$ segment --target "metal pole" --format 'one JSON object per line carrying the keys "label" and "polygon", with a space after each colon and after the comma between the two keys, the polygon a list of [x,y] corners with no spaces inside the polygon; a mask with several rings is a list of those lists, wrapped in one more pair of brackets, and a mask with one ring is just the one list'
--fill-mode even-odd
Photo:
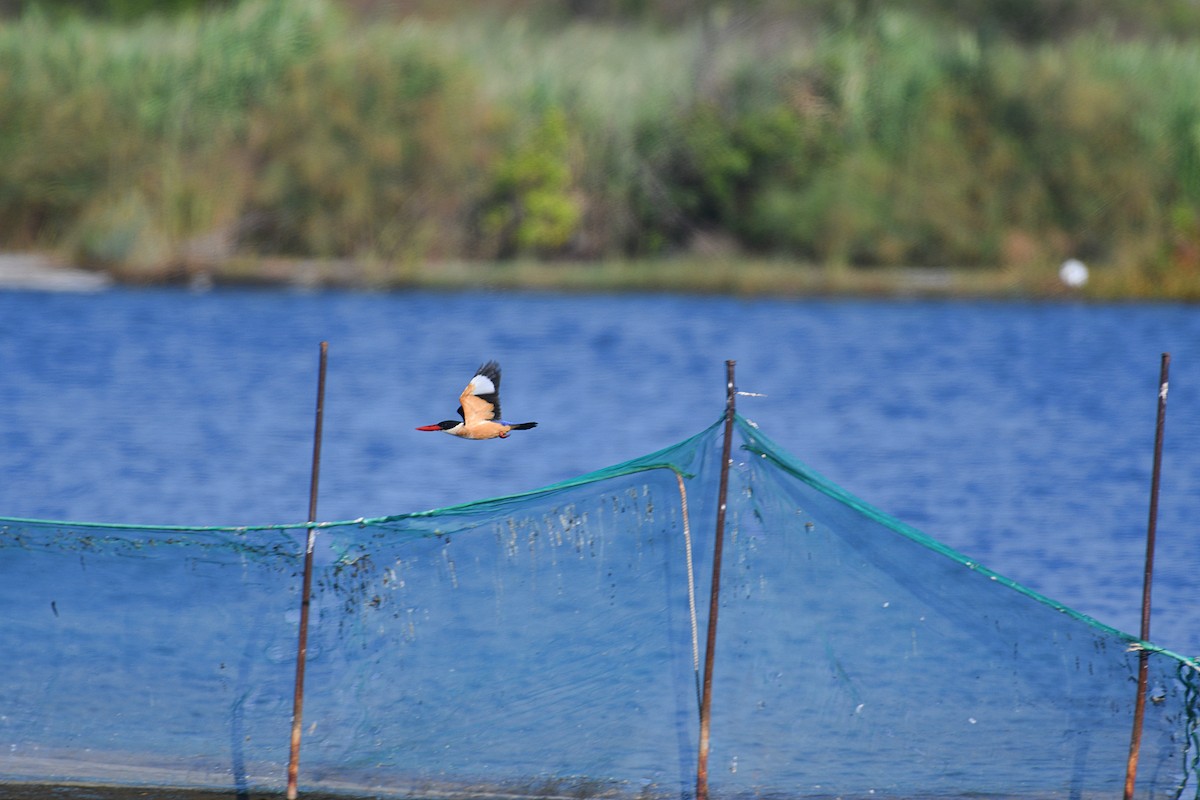
{"label": "metal pole", "polygon": [[316,522],[320,456],[323,427],[323,413],[328,343],[323,340],[320,344],[319,370],[311,476],[307,538],[303,572],[301,607],[294,690],[294,698],[289,761],[287,773],[287,800],[296,800],[298,792],[298,774],[308,627],[312,578],[313,555],[316,529],[312,523]]}
{"label": "metal pole", "polygon": [[729,467],[731,462],[731,441],[733,424],[736,411],[734,373],[735,360],[726,360],[727,390],[724,436],[720,477],[711,587],[702,693],[700,705],[700,725],[696,800],[708,800],[708,766],[710,739],[712,680],[719,604],[720,576],[724,538]]}
{"label": "metal pole", "polygon": [[[1170,353],[1163,353],[1161,361],[1154,454],[1142,597],[1140,639],[1147,642],[1150,636],[1151,596],[1163,439],[1167,395]],[[1123,797],[1127,800],[1133,800],[1144,715],[1148,668],[1149,652],[1143,649],[1139,651],[1139,667],[1133,724]]]}

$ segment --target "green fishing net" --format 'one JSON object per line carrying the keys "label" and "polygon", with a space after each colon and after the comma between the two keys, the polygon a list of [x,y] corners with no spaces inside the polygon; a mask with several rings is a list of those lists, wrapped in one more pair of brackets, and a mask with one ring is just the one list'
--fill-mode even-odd
{"label": "green fishing net", "polygon": [[[534,492],[423,513],[317,526],[300,761],[300,790],[379,797],[692,797],[696,780],[699,702],[722,440],[718,424],[664,451]],[[739,416],[735,426],[714,671],[709,782],[714,797],[1116,797],[1124,784],[1140,652],[1148,653],[1149,681],[1137,784],[1138,798],[1197,797],[1197,663],[1144,643],[1039,596],[876,510],[807,469]],[[287,768],[306,525],[185,529],[0,519],[0,789],[30,784],[215,789],[238,795],[283,789]]]}

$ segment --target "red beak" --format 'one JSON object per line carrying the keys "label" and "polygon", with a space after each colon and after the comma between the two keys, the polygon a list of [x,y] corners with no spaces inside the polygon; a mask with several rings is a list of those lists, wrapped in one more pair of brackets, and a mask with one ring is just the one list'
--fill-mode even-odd
{"label": "red beak", "polygon": [[417,427],[416,430],[421,431],[438,431],[442,430],[440,425],[435,424],[433,425],[429,425]]}

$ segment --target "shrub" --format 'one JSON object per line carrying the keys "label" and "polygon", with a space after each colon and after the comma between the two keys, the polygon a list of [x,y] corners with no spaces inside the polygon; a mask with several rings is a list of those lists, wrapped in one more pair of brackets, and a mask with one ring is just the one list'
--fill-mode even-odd
{"label": "shrub", "polygon": [[564,252],[577,232],[582,216],[582,201],[576,187],[573,139],[564,109],[551,106],[527,130],[517,131],[509,150],[492,168],[491,185],[479,211],[480,219],[481,252],[502,257],[518,255],[551,255]]}

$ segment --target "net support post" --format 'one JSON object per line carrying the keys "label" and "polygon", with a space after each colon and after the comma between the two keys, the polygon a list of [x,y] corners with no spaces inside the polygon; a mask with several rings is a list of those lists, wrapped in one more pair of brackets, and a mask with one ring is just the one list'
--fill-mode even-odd
{"label": "net support post", "polygon": [[323,431],[323,417],[328,344],[323,340],[320,344],[319,367],[309,502],[308,523],[303,571],[292,719],[286,794],[288,800],[296,800],[298,793],[298,778],[308,629],[315,540],[320,457]]}
{"label": "net support post", "polygon": [[[1170,353],[1163,353],[1161,359],[1155,438],[1146,544],[1141,614],[1140,638],[1144,642],[1150,638],[1151,596],[1161,467],[1170,357]],[[1134,714],[1123,796],[1124,800],[1132,800],[1134,795],[1147,688],[1149,652],[1142,648],[1139,652],[1139,665]]]}
{"label": "net support post", "polygon": [[713,557],[712,576],[703,679],[699,715],[700,724],[697,769],[696,800],[708,800],[708,767],[710,743],[712,682],[719,605],[720,577],[724,540],[728,478],[731,459],[731,442],[733,425],[736,412],[734,372],[736,361],[726,360],[726,403],[724,433]]}

